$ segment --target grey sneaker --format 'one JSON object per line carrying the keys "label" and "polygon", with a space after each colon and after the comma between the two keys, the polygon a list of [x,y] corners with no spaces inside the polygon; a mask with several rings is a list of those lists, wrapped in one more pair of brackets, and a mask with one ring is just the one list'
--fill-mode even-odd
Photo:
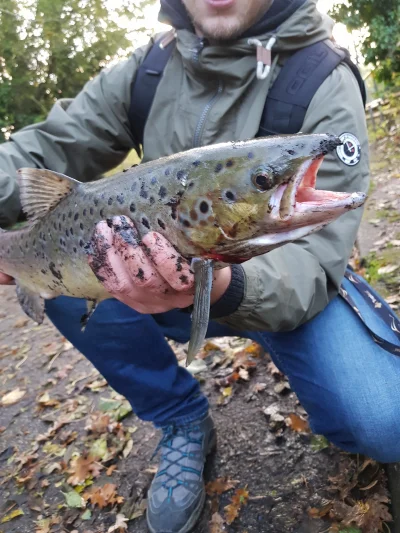
{"label": "grey sneaker", "polygon": [[149,490],[148,497],[147,522],[151,533],[187,533],[194,527],[201,513],[205,500],[205,490],[203,478],[203,473],[206,457],[216,447],[216,432],[211,418],[208,414],[204,419],[197,421],[185,426],[169,426],[163,429],[163,436],[155,453],[159,450],[161,451],[161,460],[159,468]]}

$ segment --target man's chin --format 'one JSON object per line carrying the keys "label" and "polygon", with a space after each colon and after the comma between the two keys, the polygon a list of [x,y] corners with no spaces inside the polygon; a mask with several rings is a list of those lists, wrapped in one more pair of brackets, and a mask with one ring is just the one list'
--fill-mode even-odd
{"label": "man's chin", "polygon": [[200,26],[197,21],[196,27],[202,36],[212,41],[227,41],[235,39],[241,35],[246,30],[234,16],[231,21],[229,17],[220,15],[222,16],[213,17],[204,21],[203,20]]}

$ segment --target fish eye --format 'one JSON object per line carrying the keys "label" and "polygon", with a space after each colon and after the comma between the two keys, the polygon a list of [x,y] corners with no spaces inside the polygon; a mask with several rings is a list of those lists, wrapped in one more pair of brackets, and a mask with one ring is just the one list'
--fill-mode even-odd
{"label": "fish eye", "polygon": [[274,184],[274,181],[272,176],[263,170],[260,169],[255,172],[252,177],[252,182],[253,184],[259,191],[264,192],[269,190],[273,188]]}

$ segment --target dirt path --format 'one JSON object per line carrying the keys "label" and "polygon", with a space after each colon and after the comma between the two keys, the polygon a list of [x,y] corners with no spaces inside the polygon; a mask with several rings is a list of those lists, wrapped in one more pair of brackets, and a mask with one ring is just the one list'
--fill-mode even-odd
{"label": "dirt path", "polygon": [[[0,292],[0,398],[3,402],[0,412],[0,533],[51,533],[55,532],[96,533],[118,531],[145,533],[146,492],[155,470],[156,460],[150,461],[160,435],[150,425],[140,421],[130,412],[126,401],[111,390],[91,365],[48,323],[39,327],[25,317],[17,304],[13,288],[1,287]],[[215,344],[207,343],[197,376],[210,400],[218,432],[219,446],[207,472],[209,494],[198,532],[317,533],[330,531],[338,533],[378,533],[383,521],[389,519],[385,496],[386,486],[382,470],[372,461],[351,457],[329,445],[324,438],[310,434],[305,413],[284,378],[256,346],[240,339],[216,339]],[[362,267],[367,275],[386,292],[394,305],[400,302],[398,275],[400,244],[400,181],[382,157],[375,165],[376,180],[360,237],[360,246],[367,257]],[[176,347],[178,359],[184,357],[183,347]]]}

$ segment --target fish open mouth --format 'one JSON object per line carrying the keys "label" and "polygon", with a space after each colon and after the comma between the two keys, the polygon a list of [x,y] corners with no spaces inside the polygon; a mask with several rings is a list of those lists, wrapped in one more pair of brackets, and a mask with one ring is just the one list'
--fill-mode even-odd
{"label": "fish open mouth", "polygon": [[353,206],[356,201],[361,205],[360,193],[344,193],[329,191],[315,189],[317,173],[323,161],[323,157],[317,158],[305,161],[300,167],[296,174],[287,182],[280,185],[270,199],[270,205],[272,205],[272,210],[271,214],[273,218],[293,223],[294,215],[327,211]]}

